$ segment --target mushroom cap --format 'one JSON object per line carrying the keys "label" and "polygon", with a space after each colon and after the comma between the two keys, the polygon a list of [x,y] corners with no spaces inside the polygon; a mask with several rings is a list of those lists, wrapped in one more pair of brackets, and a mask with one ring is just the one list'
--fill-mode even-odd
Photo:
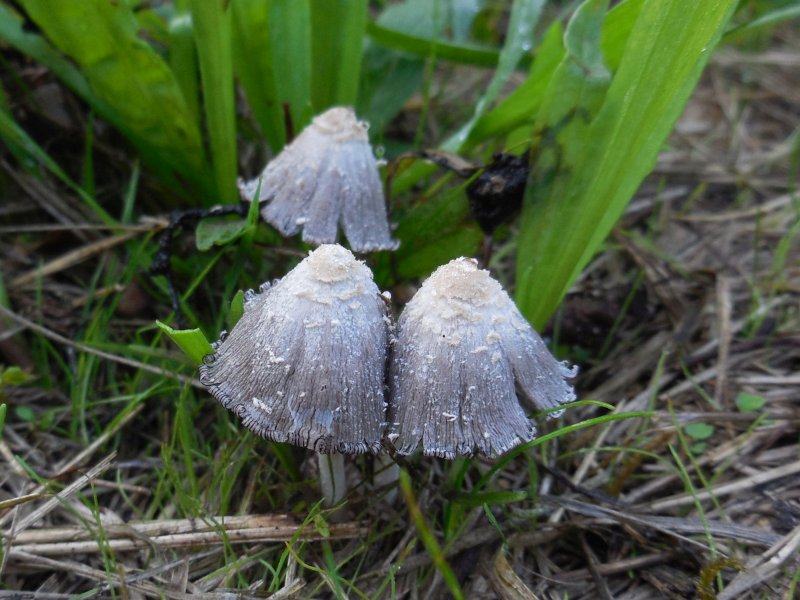
{"label": "mushroom cap", "polygon": [[577,369],[555,359],[498,282],[472,259],[459,258],[437,269],[422,286],[399,317],[390,369],[389,436],[400,454],[412,454],[421,444],[423,455],[453,458],[478,452],[491,457],[497,456],[534,437],[535,429],[520,403],[540,409],[550,409],[575,399],[574,389],[565,379],[576,376]]}
{"label": "mushroom cap", "polygon": [[302,240],[313,245],[335,243],[340,225],[353,251],[360,252],[396,249],[399,243],[391,238],[383,189],[376,160],[369,143],[367,123],[358,120],[351,107],[334,107],[319,115],[267,165],[259,177],[247,182],[239,181],[240,194],[247,201],[253,201],[260,182],[259,201],[267,203],[261,210],[262,217],[286,237],[293,236],[302,230]]}
{"label": "mushroom cap", "polygon": [[244,425],[261,437],[278,442],[287,442],[323,453],[378,453],[385,424],[384,380],[389,328],[386,305],[372,279],[371,271],[349,251],[337,245],[323,245],[312,252],[281,280],[246,295],[243,316],[230,333],[214,344],[214,354],[208,355],[200,369],[200,381],[223,405],[240,417]]}

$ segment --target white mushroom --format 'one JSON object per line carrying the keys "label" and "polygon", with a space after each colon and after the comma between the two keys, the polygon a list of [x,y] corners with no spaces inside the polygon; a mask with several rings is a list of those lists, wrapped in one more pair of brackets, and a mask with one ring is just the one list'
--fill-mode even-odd
{"label": "white mushroom", "polygon": [[357,252],[397,249],[398,243],[391,238],[383,190],[376,160],[369,142],[366,123],[359,121],[350,107],[334,107],[321,114],[269,163],[259,177],[247,182],[239,181],[240,194],[247,201],[253,201],[260,183],[259,202],[267,203],[261,210],[262,217],[285,236],[293,236],[302,230],[302,241],[316,245],[335,242],[340,224],[352,249]]}
{"label": "white mushroom", "polygon": [[243,317],[228,335],[214,345],[215,350],[200,368],[200,380],[221,403],[240,417],[244,425],[262,437],[279,442],[287,442],[325,453],[378,453],[385,420],[383,386],[388,337],[385,306],[368,268],[347,250],[337,245],[324,245],[314,251],[283,278],[271,286],[262,286],[261,293],[247,293]]}
{"label": "white mushroom", "polygon": [[[259,293],[248,292],[245,299],[244,314],[231,332],[213,345],[215,353],[208,355],[200,369],[200,381],[223,405],[240,417],[244,425],[261,437],[278,442],[286,442],[314,450],[323,455],[379,452],[385,424],[384,380],[389,330],[386,305],[373,281],[370,269],[339,245],[323,245],[314,251],[283,278],[271,286],[265,284]],[[342,463],[339,457],[322,456],[320,460],[322,489],[328,506],[338,501],[345,488]]]}
{"label": "white mushroom", "polygon": [[400,454],[412,454],[421,444],[423,455],[453,458],[478,452],[492,458],[534,438],[535,430],[520,402],[539,409],[554,408],[575,398],[573,387],[565,380],[577,375],[577,369],[555,359],[500,285],[472,259],[459,258],[437,269],[409,302],[399,319],[390,370],[390,437]]}

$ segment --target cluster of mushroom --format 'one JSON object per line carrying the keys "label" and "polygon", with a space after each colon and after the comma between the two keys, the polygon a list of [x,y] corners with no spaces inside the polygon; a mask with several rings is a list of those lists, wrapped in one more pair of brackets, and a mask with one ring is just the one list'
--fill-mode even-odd
{"label": "cluster of mushroom", "polygon": [[391,238],[378,166],[368,140],[366,123],[358,121],[351,108],[335,107],[320,115],[266,167],[256,180],[238,183],[244,200],[262,203],[261,216],[287,237],[302,232],[302,240],[319,246],[282,279],[245,294],[244,314],[228,336],[224,333],[200,368],[200,382],[258,436],[312,449],[329,458],[327,465],[320,459],[322,488],[329,506],[340,499],[343,486],[326,491],[325,478],[342,480],[341,454],[379,453],[387,443],[403,456],[421,448],[423,455],[449,458],[480,453],[493,458],[534,437],[535,429],[522,406],[549,410],[575,398],[569,380],[577,371],[556,360],[501,287],[471,259],[461,257],[436,270],[406,306],[395,327],[387,296],[380,293],[369,269],[348,250],[334,243],[340,226],[354,252],[395,249],[398,243]]}
{"label": "cluster of mushroom", "polygon": [[548,410],[575,398],[568,380],[576,371],[553,357],[498,283],[471,258],[458,258],[436,270],[407,305],[394,327],[385,296],[380,293],[367,266],[341,245],[320,245],[281,280],[246,295],[243,315],[228,336],[223,336],[200,368],[200,380],[223,405],[241,418],[243,424],[260,436],[275,441],[292,443],[325,454],[379,453],[385,438],[403,456],[422,448],[423,455],[449,458],[480,453],[493,458],[534,437],[535,429],[522,405]]}

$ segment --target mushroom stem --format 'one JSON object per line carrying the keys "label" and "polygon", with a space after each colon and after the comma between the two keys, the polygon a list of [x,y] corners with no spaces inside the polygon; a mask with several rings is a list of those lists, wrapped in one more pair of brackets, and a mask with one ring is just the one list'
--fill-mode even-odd
{"label": "mushroom stem", "polygon": [[[375,458],[375,467],[374,484],[376,489],[388,488],[384,496],[384,501],[389,504],[393,504],[397,496],[397,484],[399,480],[400,467],[389,455],[381,454]],[[392,484],[395,488],[389,488]]]}
{"label": "mushroom stem", "polygon": [[344,456],[338,453],[332,454],[323,454],[317,453],[319,468],[320,490],[323,496],[325,507],[331,507],[338,503],[344,497],[347,490],[346,476],[344,465]]}

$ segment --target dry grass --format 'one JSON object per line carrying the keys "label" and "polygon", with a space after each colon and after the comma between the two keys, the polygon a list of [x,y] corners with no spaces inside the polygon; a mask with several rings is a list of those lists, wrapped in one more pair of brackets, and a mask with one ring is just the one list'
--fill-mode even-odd
{"label": "dry grass", "polygon": [[[167,313],[163,290],[143,273],[157,220],[116,233],[84,224],[91,221],[75,198],[23,172],[0,153],[0,168],[8,185],[1,211],[3,272],[14,313],[0,315],[2,361],[26,367],[36,378],[25,385],[0,388],[10,410],[0,448],[0,525],[3,542],[0,597],[247,598],[355,597],[440,598],[449,594],[436,563],[444,557],[466,598],[790,598],[796,593],[800,571],[800,265],[797,128],[800,117],[800,49],[796,37],[755,56],[727,51],[716,57],[652,175],[630,207],[604,253],[596,258],[567,299],[551,333],[582,368],[579,397],[611,403],[617,412],[646,411],[646,417],[607,422],[558,437],[514,458],[483,485],[490,462],[411,460],[412,495],[373,482],[369,460],[348,463],[353,490],[341,512],[320,512],[308,460],[289,449],[277,460],[271,446],[248,437],[242,441],[209,396],[192,392],[165,343],[152,347],[152,318]],[[421,509],[423,528],[437,540],[443,556],[423,546],[409,515],[409,502]],[[605,408],[585,405],[568,411],[564,425],[606,414]],[[53,151],[68,152],[69,140],[56,138]],[[277,258],[270,272],[280,273],[283,263]],[[500,258],[495,266],[501,273],[509,266]]]}

